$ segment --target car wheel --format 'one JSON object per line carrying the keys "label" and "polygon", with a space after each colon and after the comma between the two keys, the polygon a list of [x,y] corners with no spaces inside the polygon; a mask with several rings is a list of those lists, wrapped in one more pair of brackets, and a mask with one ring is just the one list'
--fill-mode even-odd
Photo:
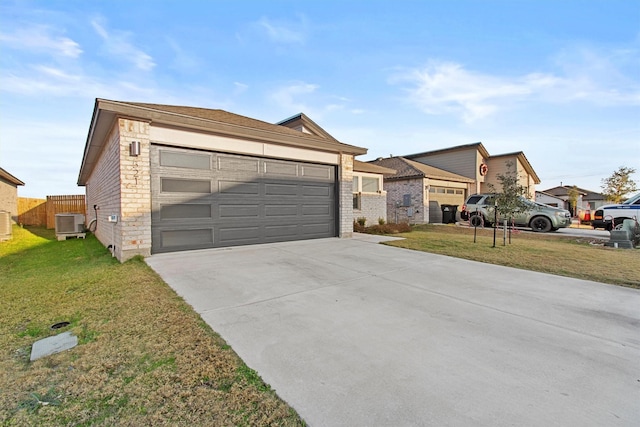
{"label": "car wheel", "polygon": [[482,227],[484,223],[484,222],[481,216],[479,215],[472,215],[470,218],[470,223],[472,227]]}
{"label": "car wheel", "polygon": [[552,225],[550,220],[547,218],[542,216],[538,216],[538,217],[533,218],[530,224],[530,226],[534,232],[548,232],[552,229]]}
{"label": "car wheel", "polygon": [[622,230],[623,228],[623,223],[626,218],[621,218],[614,220],[612,228],[612,230]]}

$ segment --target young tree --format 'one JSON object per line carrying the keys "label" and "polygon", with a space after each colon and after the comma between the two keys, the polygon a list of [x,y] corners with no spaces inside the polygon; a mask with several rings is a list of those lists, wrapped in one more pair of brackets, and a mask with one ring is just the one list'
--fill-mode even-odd
{"label": "young tree", "polygon": [[[527,188],[521,185],[519,178],[511,161],[506,163],[508,172],[505,174],[498,174],[496,177],[501,186],[501,190],[497,190],[494,185],[490,184],[488,186],[491,192],[496,194],[495,200],[497,212],[501,218],[506,219],[511,226],[514,215],[520,212],[524,211],[528,208],[525,196],[527,193]],[[511,231],[509,234],[509,242],[511,242]],[[495,244],[495,229],[494,231],[494,246]]]}
{"label": "young tree", "polygon": [[570,208],[572,211],[573,216],[577,216],[577,202],[580,194],[577,188],[578,187],[574,185],[571,189],[568,190],[568,199],[570,204]]}
{"label": "young tree", "polygon": [[527,205],[524,197],[527,193],[527,189],[521,185],[517,173],[513,171],[513,163],[508,161],[507,166],[508,172],[505,174],[498,174],[496,177],[502,188],[497,190],[494,185],[489,184],[490,191],[496,194],[497,210],[502,217],[511,220],[516,213],[523,211],[527,209]]}
{"label": "young tree", "polygon": [[611,176],[605,179],[602,179],[602,183],[603,195],[610,201],[614,203],[620,203],[624,195],[638,190],[636,183],[631,179],[631,175],[636,172],[635,168],[620,166]]}

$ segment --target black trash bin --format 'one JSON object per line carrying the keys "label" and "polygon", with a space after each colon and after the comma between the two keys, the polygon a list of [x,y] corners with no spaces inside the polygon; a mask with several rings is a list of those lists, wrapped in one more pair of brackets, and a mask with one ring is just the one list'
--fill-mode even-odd
{"label": "black trash bin", "polygon": [[441,205],[442,213],[442,223],[444,224],[455,223],[456,221],[456,216],[458,205],[454,205],[445,204]]}

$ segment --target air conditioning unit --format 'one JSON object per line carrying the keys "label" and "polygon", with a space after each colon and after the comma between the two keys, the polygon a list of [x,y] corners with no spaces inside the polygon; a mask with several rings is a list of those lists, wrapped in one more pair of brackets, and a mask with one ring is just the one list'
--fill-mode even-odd
{"label": "air conditioning unit", "polygon": [[73,234],[84,233],[85,229],[84,223],[85,221],[85,217],[83,214],[71,213],[64,213],[60,214],[55,214],[55,229],[56,235]]}
{"label": "air conditioning unit", "polygon": [[11,217],[10,212],[4,211],[0,211],[0,241],[10,240],[12,237],[12,232]]}

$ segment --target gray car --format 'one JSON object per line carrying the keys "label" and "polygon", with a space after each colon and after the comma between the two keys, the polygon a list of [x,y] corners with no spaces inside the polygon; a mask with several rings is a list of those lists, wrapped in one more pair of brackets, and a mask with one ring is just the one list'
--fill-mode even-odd
{"label": "gray car", "polygon": [[[526,210],[517,213],[513,216],[513,220],[516,226],[523,227],[528,227],[537,232],[544,232],[555,231],[561,228],[569,227],[571,223],[571,215],[569,211],[534,202],[523,198],[523,202],[527,206]],[[464,220],[469,220],[472,226],[482,226],[480,225],[492,226],[495,218],[495,194],[474,194],[469,197],[463,206],[461,212],[461,218]],[[498,221],[502,222],[505,218],[498,216]]]}

